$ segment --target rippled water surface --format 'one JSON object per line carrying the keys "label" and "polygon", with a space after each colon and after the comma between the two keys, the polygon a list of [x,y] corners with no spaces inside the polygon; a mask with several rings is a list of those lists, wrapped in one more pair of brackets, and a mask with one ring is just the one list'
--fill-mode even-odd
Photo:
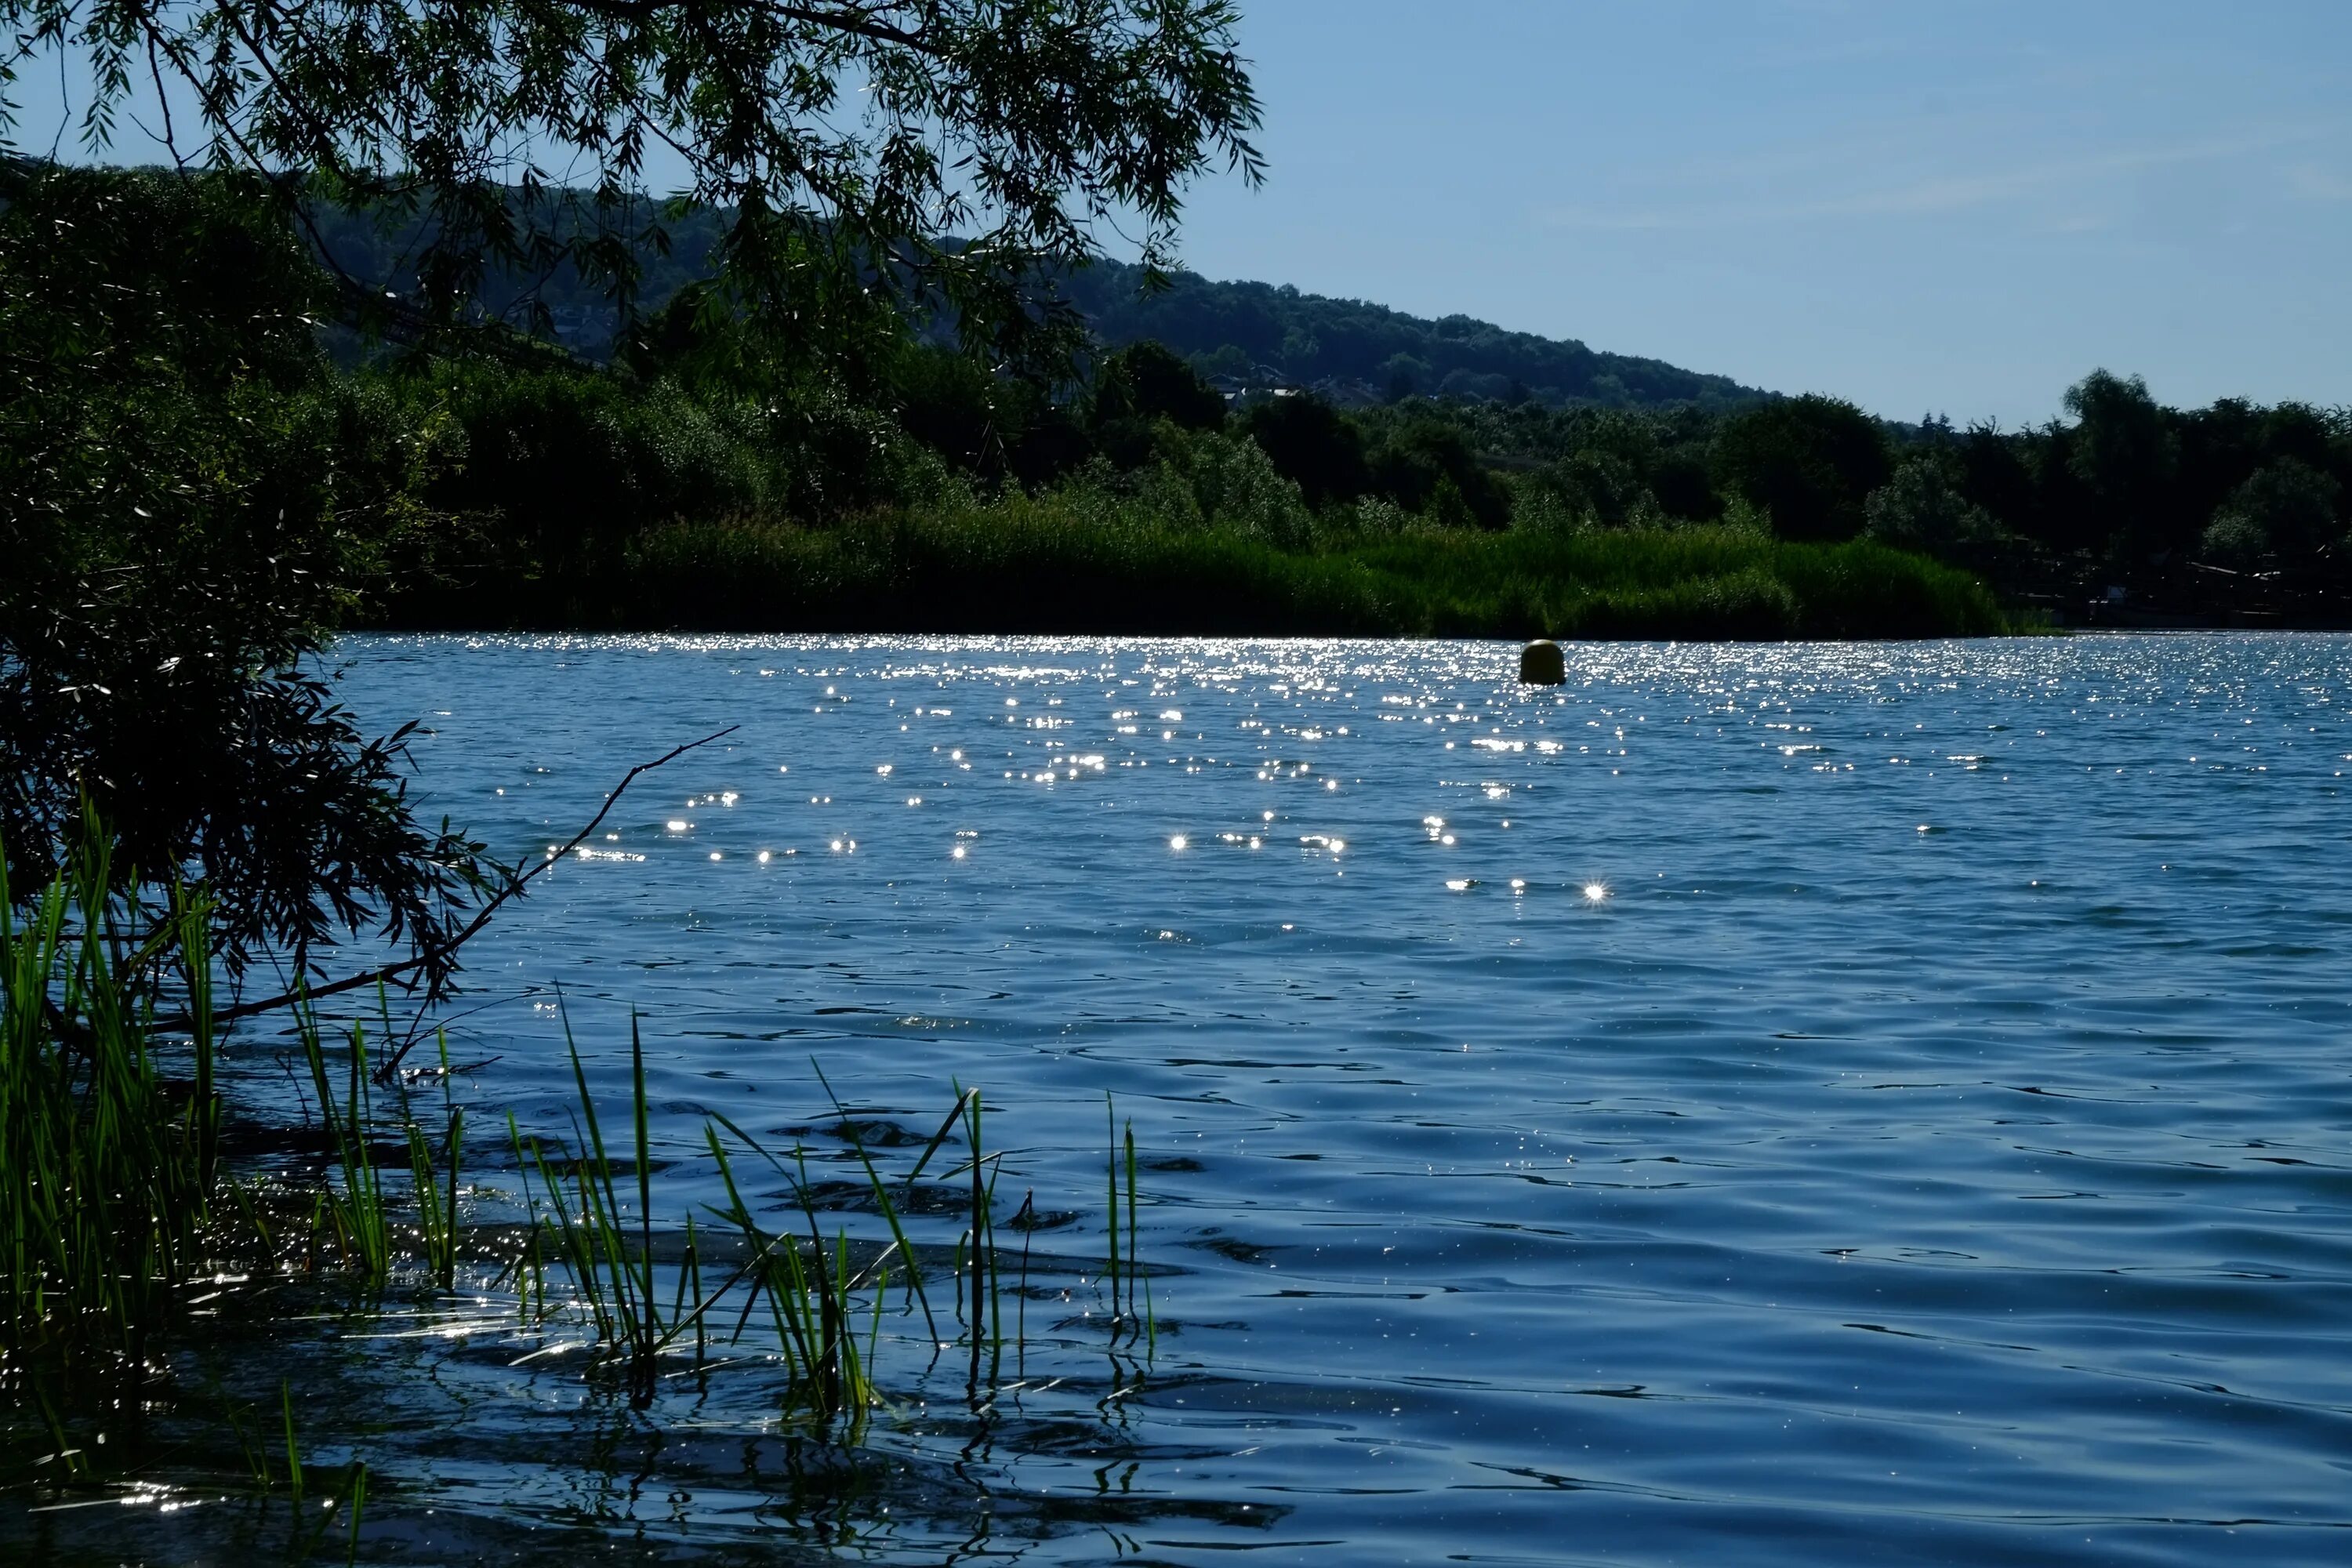
{"label": "rippled water surface", "polygon": [[[983,1086],[1013,1183],[1083,1215],[1058,1245],[1098,1256],[1107,1090],[1137,1127],[1160,1342],[1108,1363],[1072,1409],[880,1426],[866,1446],[951,1500],[892,1505],[887,1484],[841,1514],[847,1554],[936,1562],[948,1546],[1038,1560],[1563,1563],[2352,1562],[2352,911],[2345,779],[2352,641],[2223,634],[1888,646],[1572,647],[1565,688],[1523,689],[1497,644],[1201,641],[375,639],[349,644],[346,698],[373,726],[421,719],[422,787],[506,854],[539,854],[583,822],[627,765],[724,725],[736,733],[640,781],[595,839],[478,943],[453,1051],[485,1058],[468,1092],[549,1129],[566,1118],[555,986],[603,1082],[616,1084],[638,1008],[677,1201],[714,1196],[695,1152],[706,1111],[771,1130],[822,1117],[812,1058],[863,1117],[925,1137],[960,1083]],[[606,1520],[670,1520],[674,1539],[757,1543],[777,1485],[725,1445],[692,1474],[598,1506]]]}

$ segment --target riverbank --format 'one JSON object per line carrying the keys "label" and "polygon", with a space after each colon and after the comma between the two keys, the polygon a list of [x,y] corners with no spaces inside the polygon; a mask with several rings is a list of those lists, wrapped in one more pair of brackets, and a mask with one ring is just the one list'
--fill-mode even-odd
{"label": "riverbank", "polygon": [[675,523],[635,534],[596,561],[550,573],[496,573],[407,586],[384,597],[373,619],[379,629],[541,629],[1053,634],[1555,637],[1682,640],[1873,639],[1992,635],[2024,628],[1974,576],[1865,540],[1832,544],[1788,542],[1750,529],[1711,527],[1545,533],[1526,531],[1306,529],[1288,541],[1234,527],[1163,528],[1109,516],[1062,494],[809,527],[759,522]]}

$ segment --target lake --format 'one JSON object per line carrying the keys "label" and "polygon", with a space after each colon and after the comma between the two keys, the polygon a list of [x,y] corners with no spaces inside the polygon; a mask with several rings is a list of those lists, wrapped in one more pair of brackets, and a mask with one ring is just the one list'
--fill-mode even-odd
{"label": "lake", "polygon": [[[883,1356],[888,1408],[854,1446],[782,1431],[756,1364],[685,1381],[641,1413],[562,1370],[437,1328],[385,1344],[432,1363],[441,1392],[388,1399],[372,1441],[415,1537],[510,1546],[509,1532],[592,1526],[639,1551],[919,1562],[1016,1553],[1032,1562],[1806,1563],[2336,1563],[2352,1552],[2352,639],[2223,633],[1885,645],[1571,645],[1565,687],[1520,687],[1513,646],[1481,643],[923,638],[353,638],[343,697],[373,728],[419,719],[420,790],[509,858],[566,840],[631,764],[726,726],[734,733],[639,779],[601,830],[478,942],[448,1037],[474,1115],[561,1137],[571,1125],[565,1016],[603,1092],[625,1092],[630,1009],[642,1016],[665,1211],[719,1198],[701,1129],[715,1111],[838,1173],[850,1159],[812,1060],[878,1149],[928,1139],[961,1085],[982,1088],[1009,1199],[1044,1215],[1027,1376]],[[1136,1131],[1152,1335],[1096,1338],[1110,1117]],[[250,1091],[278,1080],[268,1040],[245,1048]]]}

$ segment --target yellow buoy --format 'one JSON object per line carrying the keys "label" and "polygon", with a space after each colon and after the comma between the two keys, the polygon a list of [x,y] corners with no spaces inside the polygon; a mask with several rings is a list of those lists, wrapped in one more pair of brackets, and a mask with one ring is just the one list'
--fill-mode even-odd
{"label": "yellow buoy", "polygon": [[1527,645],[1520,655],[1519,678],[1523,683],[1548,685],[1562,684],[1565,679],[1564,657],[1559,645],[1548,639],[1538,639]]}

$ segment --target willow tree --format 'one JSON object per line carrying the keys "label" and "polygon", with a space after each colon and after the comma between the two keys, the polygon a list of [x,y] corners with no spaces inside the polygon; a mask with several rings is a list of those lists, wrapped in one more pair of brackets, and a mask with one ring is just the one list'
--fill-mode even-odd
{"label": "willow tree", "polygon": [[[341,279],[340,308],[466,331],[486,275],[575,269],[632,311],[639,265],[689,208],[724,215],[701,310],[760,340],[819,353],[852,324],[927,306],[995,355],[1053,355],[1071,323],[1041,280],[1118,241],[1157,268],[1169,260],[1187,186],[1218,169],[1257,180],[1256,108],[1228,0],[0,0],[0,135],[14,135],[24,73],[64,69],[93,83],[78,132],[100,158],[132,115],[217,195],[254,194],[301,222],[331,207],[376,215],[414,246],[395,275]],[[0,556],[41,568],[0,574],[0,825],[18,885],[60,859],[86,795],[135,831],[149,893],[199,875],[238,923],[231,960],[273,945],[323,979],[315,951],[370,924],[412,953],[431,987],[446,983],[467,913],[502,884],[463,836],[415,822],[396,780],[402,736],[368,745],[303,670],[333,632],[340,554],[380,531],[334,434],[368,422],[335,406],[297,281],[254,306],[239,292],[258,272],[178,243],[189,223],[229,228],[290,280],[309,263],[239,216],[221,217],[169,188],[175,176],[81,176],[6,154],[0,229]],[[131,246],[110,224],[172,239]]]}
{"label": "willow tree", "polygon": [[89,145],[110,144],[125,114],[144,101],[175,159],[295,180],[326,199],[410,218],[422,245],[412,260],[419,308],[443,321],[461,315],[489,267],[540,273],[566,263],[609,287],[625,311],[642,254],[663,247],[679,201],[729,213],[713,306],[786,331],[819,332],[828,313],[892,293],[944,305],[967,332],[1020,348],[1058,313],[1037,310],[1033,274],[1084,261],[1114,234],[1156,268],[1169,260],[1186,185],[1218,166],[1257,179],[1257,103],[1236,46],[1231,0],[294,0],[288,4],[0,0],[0,23],[25,41],[0,77],[0,112],[19,72],[58,53],[80,58],[95,87],[78,128]]}

